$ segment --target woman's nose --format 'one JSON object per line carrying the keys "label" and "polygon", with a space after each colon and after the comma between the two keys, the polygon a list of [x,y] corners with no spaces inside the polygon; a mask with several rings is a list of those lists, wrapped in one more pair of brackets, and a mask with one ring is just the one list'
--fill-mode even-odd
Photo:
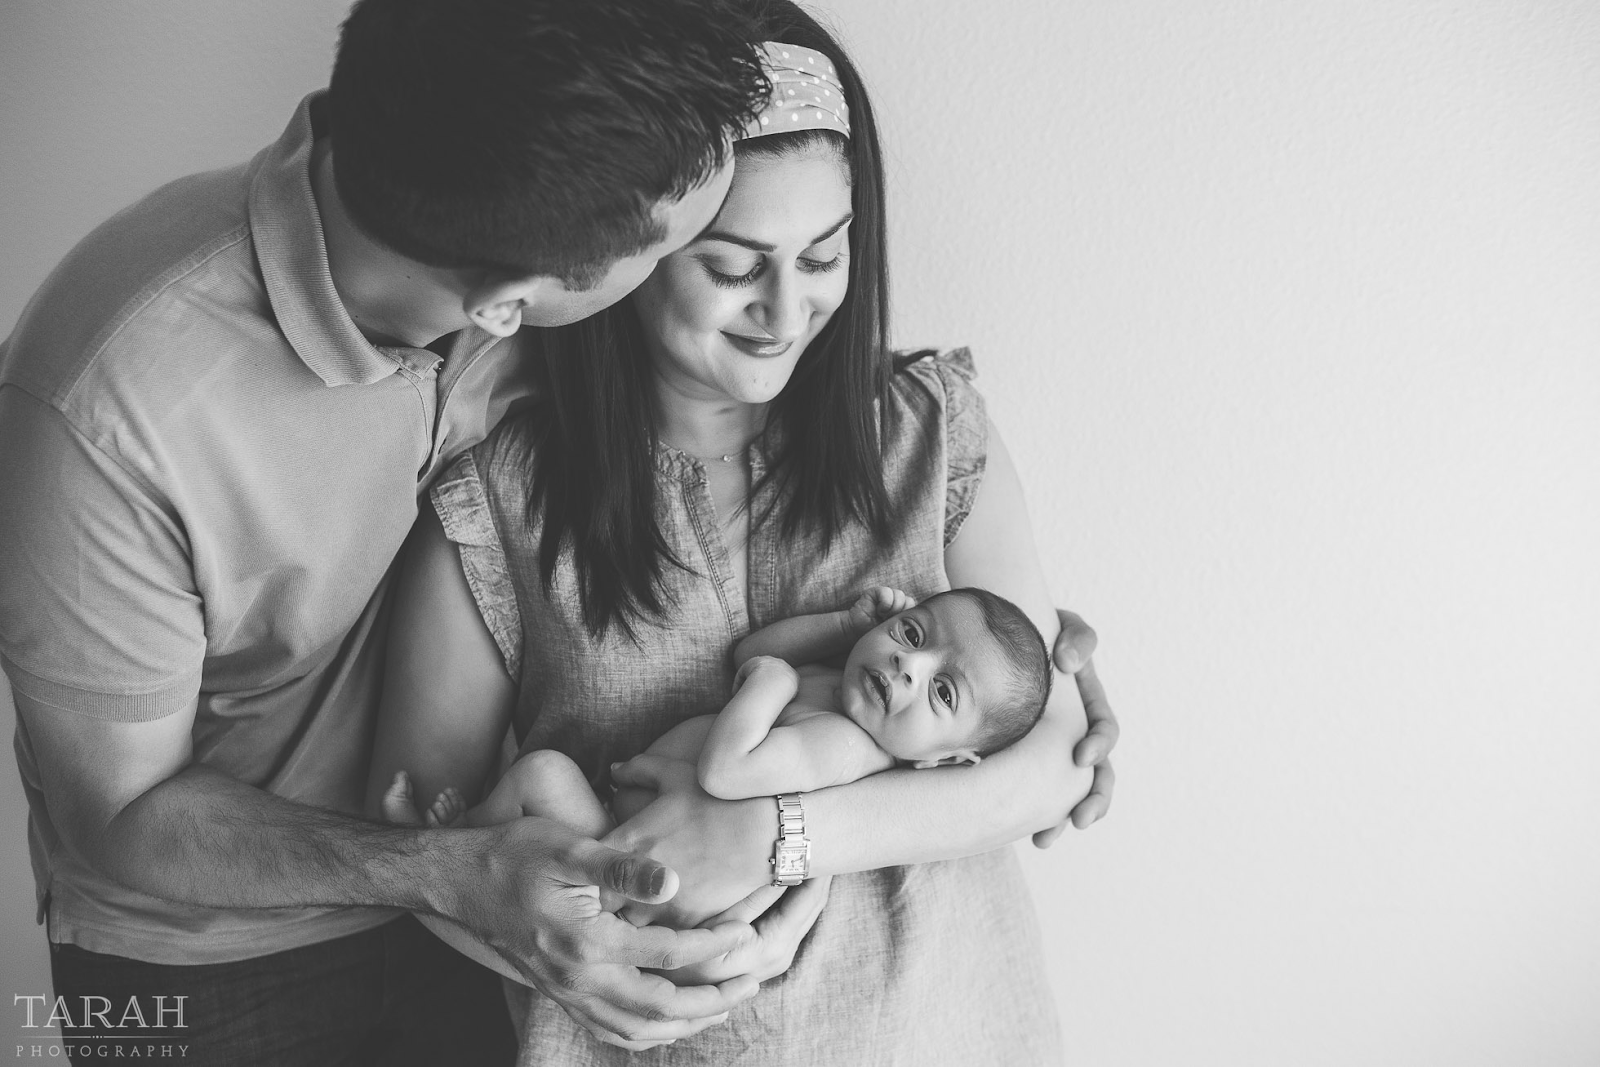
{"label": "woman's nose", "polygon": [[797,272],[791,267],[770,271],[768,285],[759,302],[757,321],[776,341],[795,341],[803,333],[809,314],[803,286]]}

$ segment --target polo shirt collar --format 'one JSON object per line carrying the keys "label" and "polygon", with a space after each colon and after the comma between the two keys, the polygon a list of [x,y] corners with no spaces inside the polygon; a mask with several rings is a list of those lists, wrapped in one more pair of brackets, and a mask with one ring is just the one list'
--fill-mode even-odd
{"label": "polo shirt collar", "polygon": [[279,328],[305,364],[329,386],[371,384],[397,371],[409,349],[386,350],[373,345],[363,336],[338,297],[328,266],[324,235],[311,184],[310,163],[315,134],[312,110],[323,94],[320,90],[302,100],[280,138],[263,151],[250,187],[249,216],[257,260]]}

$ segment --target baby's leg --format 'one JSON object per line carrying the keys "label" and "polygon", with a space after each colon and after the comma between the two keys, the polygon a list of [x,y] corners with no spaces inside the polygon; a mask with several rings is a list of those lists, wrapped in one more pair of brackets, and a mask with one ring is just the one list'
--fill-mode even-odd
{"label": "baby's leg", "polygon": [[509,768],[483,802],[467,812],[463,825],[482,826],[503,823],[522,816],[537,816],[555,820],[589,837],[600,838],[614,828],[614,821],[599,801],[578,766],[563,753],[553,750],[536,750],[520,758]]}
{"label": "baby's leg", "polygon": [[384,817],[390,824],[419,827],[427,825],[424,814],[417,809],[411,781],[406,771],[402,770],[397,772],[393,781],[382,798],[381,810]]}

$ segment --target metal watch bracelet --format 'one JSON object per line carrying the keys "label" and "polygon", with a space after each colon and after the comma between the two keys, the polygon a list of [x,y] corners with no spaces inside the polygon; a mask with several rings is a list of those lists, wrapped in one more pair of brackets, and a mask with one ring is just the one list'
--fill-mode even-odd
{"label": "metal watch bracelet", "polygon": [[773,886],[794,886],[805,880],[810,875],[810,842],[805,836],[805,816],[801,793],[786,793],[775,797],[778,810],[778,836],[775,843],[773,856],[769,861],[773,867]]}

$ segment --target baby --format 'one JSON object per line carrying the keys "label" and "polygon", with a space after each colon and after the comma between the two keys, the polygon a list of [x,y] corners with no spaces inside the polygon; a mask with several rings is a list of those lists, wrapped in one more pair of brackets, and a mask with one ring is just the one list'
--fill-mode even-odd
{"label": "baby", "polygon": [[[1049,659],[1041,634],[1019,607],[992,593],[971,587],[938,593],[919,604],[902,591],[876,586],[845,610],[788,618],[748,635],[735,649],[734,695],[720,713],[685,720],[654,741],[648,753],[697,764],[699,782],[711,795],[731,800],[813,790],[849,782],[900,764],[919,768],[976,762],[1025,736],[1041,715],[1052,683]],[[394,823],[431,826],[488,825],[527,815],[553,818],[598,839],[615,826],[577,765],[562,753],[539,749],[520,758],[509,768],[482,803],[469,809],[456,789],[445,788],[424,813],[416,809],[408,777],[400,771],[383,799],[384,816]],[[820,664],[845,654],[843,669]]]}

